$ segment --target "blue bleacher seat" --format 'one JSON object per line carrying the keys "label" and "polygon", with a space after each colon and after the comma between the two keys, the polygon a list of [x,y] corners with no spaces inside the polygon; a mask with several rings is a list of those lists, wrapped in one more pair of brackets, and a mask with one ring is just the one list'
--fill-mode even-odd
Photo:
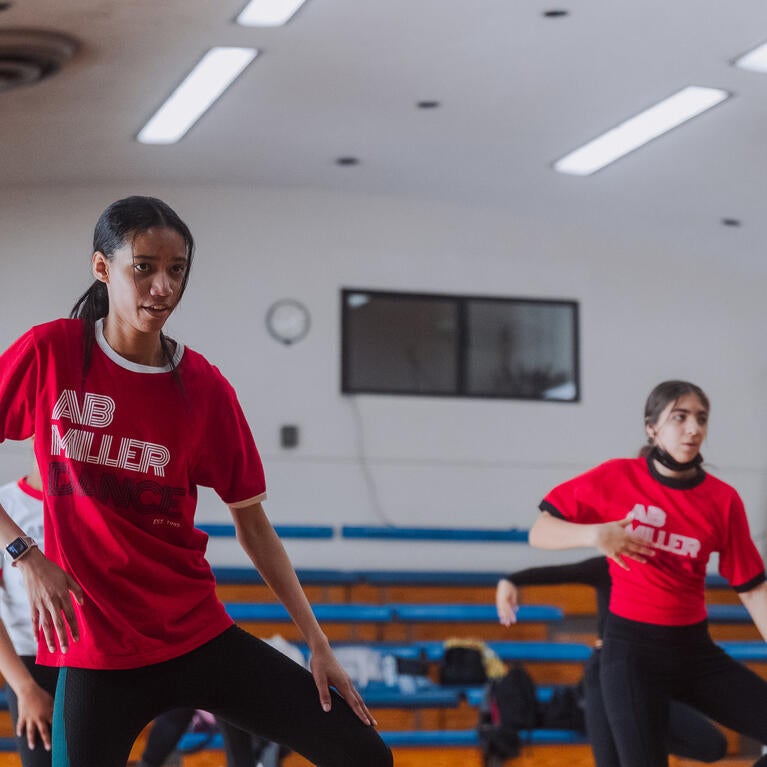
{"label": "blue bleacher seat", "polygon": [[[337,604],[313,604],[313,609],[318,620],[333,622],[367,622],[384,623],[396,620],[408,622],[497,622],[496,608],[492,605],[458,604],[401,604],[379,605],[345,603]],[[246,603],[230,602],[225,604],[226,610],[234,621],[290,621],[288,611],[279,603]],[[545,605],[522,605],[517,615],[518,622],[556,621],[562,619],[564,613],[558,608]]]}
{"label": "blue bleacher seat", "polygon": [[[387,606],[360,604],[347,604],[313,604],[313,611],[318,620],[322,622],[360,622],[389,623],[393,618],[393,611]],[[225,607],[232,620],[240,621],[286,622],[292,620],[284,606],[278,603],[225,603]]]}
{"label": "blue bleacher seat", "polygon": [[478,734],[474,728],[470,730],[441,730],[389,731],[380,733],[383,740],[391,747],[416,746],[422,747],[435,746],[445,747],[454,746],[479,746]]}
{"label": "blue bleacher seat", "polygon": [[[569,642],[533,641],[504,640],[486,642],[487,646],[503,661],[581,663],[587,661],[594,649],[589,645]],[[436,640],[396,641],[372,641],[347,640],[331,642],[334,648],[363,645],[384,654],[389,653],[401,658],[410,660],[421,659],[430,663],[437,663],[442,659],[445,649],[444,642]],[[744,645],[735,652],[751,659],[767,658],[767,645],[763,643],[764,653],[759,656],[758,643],[731,643],[723,642],[721,646],[730,645]],[[305,643],[296,643],[307,658],[310,652]]]}
{"label": "blue bleacher seat", "polygon": [[[426,747],[479,746],[479,741],[476,729],[466,730],[426,730],[404,731],[385,731],[380,733],[383,740],[391,747]],[[585,735],[569,730],[542,730],[525,731],[521,733],[524,742],[541,745],[550,745],[580,743],[586,743]],[[186,733],[179,742],[179,751],[191,751],[201,747],[221,750],[223,746],[221,735],[217,734],[211,737],[200,733]]]}
{"label": "blue bleacher seat", "polygon": [[707,606],[708,618],[709,622],[714,623],[748,623],[752,621],[749,613],[743,605],[736,604],[730,605],[726,604],[722,605],[715,604]]}
{"label": "blue bleacher seat", "polygon": [[[564,642],[536,641],[522,641],[509,640],[486,642],[487,647],[495,652],[498,657],[504,661],[539,662],[586,662],[594,650],[587,644]],[[435,640],[427,640],[400,645],[400,647],[407,647],[411,652],[410,657],[418,657],[421,652],[429,662],[439,662],[444,654],[445,647],[443,642]],[[390,652],[396,655],[400,655],[397,645],[391,645]]]}
{"label": "blue bleacher seat", "polygon": [[[306,525],[275,525],[274,528],[280,538],[291,538],[332,539],[334,536],[334,528],[330,526]],[[236,533],[234,524],[207,523],[199,523],[197,528],[212,537],[235,537]]]}
{"label": "blue bleacher seat", "polygon": [[[361,583],[378,586],[401,585],[426,586],[430,585],[475,586],[485,586],[494,587],[499,579],[507,573],[498,571],[383,570],[302,569],[298,567],[297,572],[302,583],[333,585],[345,585]],[[223,566],[213,568],[217,581],[223,584],[254,583],[264,583],[254,567],[231,567]],[[706,587],[711,588],[730,588],[729,583],[720,575],[708,575],[706,579]],[[209,532],[213,525],[200,525],[201,529]],[[234,526],[220,525],[215,527],[228,528],[234,534]]]}
{"label": "blue bleacher seat", "polygon": [[365,702],[369,707],[388,708],[456,708],[459,704],[463,693],[460,689],[447,688],[428,682],[427,686],[417,689],[413,692],[403,693],[398,686],[387,686],[380,683],[372,682],[359,690]]}
{"label": "blue bleacher seat", "polygon": [[186,732],[178,742],[176,748],[180,753],[193,752],[203,749],[219,750],[223,750],[223,739],[220,733],[210,734],[204,733]]}
{"label": "blue bleacher seat", "polygon": [[[488,604],[421,604],[399,603],[388,605],[392,610],[396,618],[401,621],[415,622],[498,622],[496,606]],[[559,608],[546,605],[521,605],[517,614],[517,622],[558,621],[563,619],[563,611]]]}
{"label": "blue bleacher seat", "polygon": [[718,643],[725,651],[738,661],[745,663],[750,662],[767,661],[767,644],[760,639],[755,641],[722,641]]}
{"label": "blue bleacher seat", "polygon": [[[384,741],[391,747],[399,747],[438,746],[444,747],[457,746],[479,746],[479,737],[475,728],[468,730],[440,730],[392,731],[380,733]],[[569,730],[555,730],[537,729],[520,733],[523,742],[540,745],[556,745],[586,743],[586,739],[583,734]]]}
{"label": "blue bleacher seat", "polygon": [[[305,569],[299,568],[295,571],[301,583],[305,585],[354,585],[362,582],[361,576],[353,571],[330,569]],[[264,584],[263,579],[254,567],[232,567],[225,566],[212,568],[217,583],[233,585],[242,584]]]}
{"label": "blue bleacher seat", "polygon": [[486,528],[448,528],[426,527],[364,526],[344,525],[341,531],[343,538],[356,538],[407,540],[458,541],[471,542],[483,542],[498,541],[527,543],[528,531],[515,528],[504,529]]}
{"label": "blue bleacher seat", "polygon": [[[479,746],[476,729],[469,730],[441,730],[389,731],[381,732],[382,739],[391,747],[422,747]],[[584,743],[586,738],[579,733],[567,730],[542,730],[523,731],[522,735],[526,743],[545,745]],[[203,733],[184,733],[178,744],[178,750],[182,753],[195,751],[200,749],[223,750],[223,737],[218,733],[211,735]],[[0,738],[0,752],[16,752],[16,742],[14,738]]]}
{"label": "blue bleacher seat", "polygon": [[577,662],[584,662],[590,658],[593,652],[593,647],[588,644],[565,642],[502,641],[498,642],[491,641],[486,644],[504,661]]}
{"label": "blue bleacher seat", "polygon": [[507,574],[499,572],[436,571],[390,570],[362,570],[357,573],[362,581],[371,585],[382,586],[396,585],[419,586],[435,585],[474,586],[484,586],[495,587],[499,579]]}

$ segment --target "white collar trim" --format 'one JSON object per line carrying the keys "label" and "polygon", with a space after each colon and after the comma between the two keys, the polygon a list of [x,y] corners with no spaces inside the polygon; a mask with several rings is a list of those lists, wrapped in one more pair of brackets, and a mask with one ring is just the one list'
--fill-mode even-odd
{"label": "white collar trim", "polygon": [[[103,331],[103,318],[99,318],[95,324],[95,339],[99,347],[110,360],[121,367],[130,371],[139,373],[152,374],[166,373],[172,370],[171,365],[155,366],[144,365],[133,362],[121,356],[109,345],[104,336]],[[176,348],[173,359],[173,368],[179,365],[184,353],[184,345],[180,342],[176,342]]]}

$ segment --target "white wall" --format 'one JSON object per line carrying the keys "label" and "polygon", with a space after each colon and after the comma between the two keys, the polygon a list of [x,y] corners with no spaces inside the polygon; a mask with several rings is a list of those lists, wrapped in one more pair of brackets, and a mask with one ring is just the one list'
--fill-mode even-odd
{"label": "white wall", "polygon": [[[686,377],[704,386],[712,400],[713,417],[705,456],[721,477],[737,486],[748,505],[754,536],[767,536],[767,420],[762,402],[767,359],[763,341],[763,298],[767,278],[656,241],[626,241],[592,228],[516,219],[509,211],[475,209],[413,200],[347,196],[308,190],[258,190],[234,188],[115,187],[0,190],[0,260],[3,288],[0,341],[3,348],[30,325],[65,314],[89,282],[90,241],[95,220],[108,202],[131,192],[162,196],[188,220],[199,248],[187,295],[167,329],[219,365],[237,389],[265,461],[270,497],[267,507],[275,523],[376,524],[384,518],[399,525],[529,527],[541,496],[556,482],[609,457],[633,454],[642,442],[642,406],[650,387],[664,378]],[[352,398],[339,395],[339,288],[348,287],[576,299],[581,303],[581,404],[368,396]],[[457,545],[337,542],[287,542],[296,566],[507,569],[532,561],[573,558],[534,552],[523,545]],[[288,296],[304,301],[313,315],[310,336],[293,347],[281,346],[267,335],[263,319],[271,301]],[[1,478],[9,480],[23,472],[30,453],[24,446],[0,446]],[[198,516],[201,521],[226,521],[228,512],[215,498],[203,493]],[[244,562],[232,542],[212,542],[210,559],[219,564]],[[288,451],[279,447],[279,426],[288,423],[300,426],[300,448]]]}

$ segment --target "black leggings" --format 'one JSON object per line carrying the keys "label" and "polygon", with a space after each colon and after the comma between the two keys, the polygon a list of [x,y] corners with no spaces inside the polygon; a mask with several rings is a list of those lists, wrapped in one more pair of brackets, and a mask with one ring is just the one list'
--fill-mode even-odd
{"label": "black leggings", "polygon": [[[680,757],[708,763],[717,761],[725,756],[727,744],[724,734],[706,718],[688,706],[672,699],[669,703],[669,719],[667,752]],[[621,767],[612,731],[607,717],[600,679],[601,651],[596,649],[586,665],[584,676],[585,709],[587,729],[596,767]]]}
{"label": "black leggings", "polygon": [[150,730],[141,759],[141,767],[162,767],[166,760],[174,751],[178,742],[189,726],[195,713],[195,708],[182,708],[169,711],[162,714],[155,719]]}
{"label": "black leggings", "polygon": [[129,670],[62,669],[55,699],[53,742],[53,767],[125,767],[132,744],[143,727],[160,713],[175,708],[192,707],[208,711],[242,729],[286,745],[320,767],[392,767],[392,754],[373,727],[364,725],[337,693],[333,693],[332,710],[323,713],[312,675],[285,655],[234,625],[219,636],[196,650],[166,662]]}
{"label": "black leggings", "polygon": [[[689,626],[661,626],[627,620],[611,613],[607,621],[601,659],[601,685],[607,717],[623,767],[666,767],[668,763],[668,748],[670,728],[670,702],[673,698],[688,704],[726,727],[747,735],[763,743],[767,743],[767,682],[729,656],[709,638],[707,621]],[[756,762],[761,767],[767,763],[767,756]]]}
{"label": "black leggings", "polygon": [[275,767],[282,763],[282,758],[290,752],[288,748],[251,734],[237,728],[223,720],[217,720],[221,731],[226,757],[226,767],[253,767],[259,763],[265,767]]}
{"label": "black leggings", "polygon": [[[51,767],[51,753],[46,751],[38,736],[35,748],[30,751],[25,734],[20,737],[16,737],[17,748],[23,767]],[[34,656],[19,656],[37,684],[43,689],[53,696],[55,693],[59,668],[37,665]],[[9,685],[6,685],[8,705],[15,733],[18,717],[18,700],[16,695]]]}
{"label": "black leggings", "polygon": [[[140,767],[161,767],[175,750],[180,739],[188,729],[196,712],[194,708],[172,709],[160,715],[154,720],[141,758]],[[253,767],[260,762],[266,767],[266,751],[273,755],[272,763],[276,764],[280,755],[289,752],[287,748],[271,742],[235,727],[224,720],[218,719],[217,724],[222,736],[226,758],[226,767]]]}

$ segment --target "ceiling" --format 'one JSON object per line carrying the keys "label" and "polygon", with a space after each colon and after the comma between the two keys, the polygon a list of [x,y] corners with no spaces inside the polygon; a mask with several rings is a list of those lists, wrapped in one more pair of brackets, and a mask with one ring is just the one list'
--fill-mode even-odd
{"label": "ceiling", "polygon": [[[244,0],[17,0],[0,14],[0,29],[34,27],[70,34],[82,43],[78,54],[59,74],[36,85],[0,93],[0,173],[4,186],[128,181],[258,186],[301,186],[352,193],[392,195],[504,208],[510,215],[548,227],[581,225],[619,232],[625,237],[652,236],[671,247],[758,264],[765,241],[764,192],[767,164],[767,77],[731,66],[733,58],[767,40],[767,8],[762,0],[621,1],[465,0],[310,0],[286,27],[270,29],[244,28],[233,22]],[[723,88],[735,94],[731,100],[589,178],[570,177],[552,171],[551,162],[609,128],[689,84]],[[145,146],[134,141],[138,130],[206,50],[213,45],[254,45],[262,53],[207,115],[175,146]],[[359,158],[359,166],[339,167],[335,161],[343,155]],[[552,19],[542,15],[549,9],[567,9],[569,15]],[[437,100],[438,109],[418,109],[420,100]],[[741,219],[741,227],[723,227],[724,217]]]}

